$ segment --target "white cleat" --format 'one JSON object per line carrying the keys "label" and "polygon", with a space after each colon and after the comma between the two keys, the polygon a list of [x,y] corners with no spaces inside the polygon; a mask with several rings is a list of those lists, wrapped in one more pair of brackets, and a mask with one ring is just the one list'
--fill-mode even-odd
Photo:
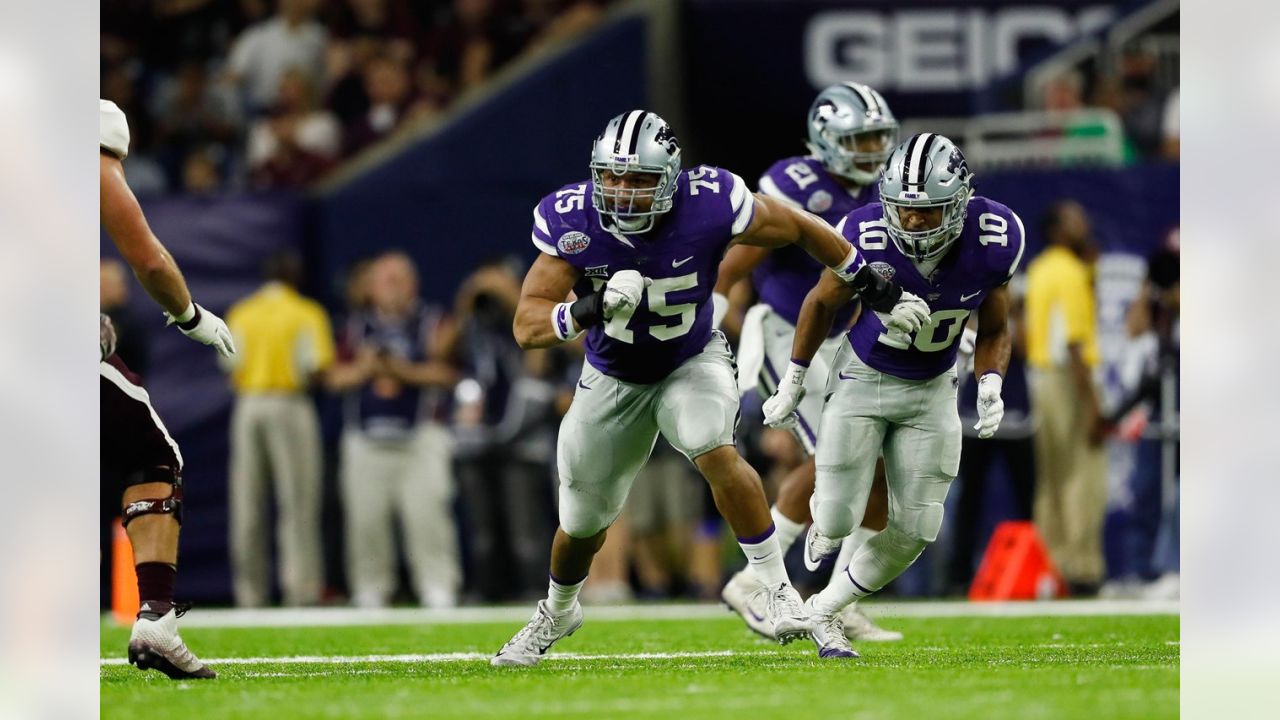
{"label": "white cleat", "polygon": [[748,598],[749,607],[759,607],[763,604],[765,620],[773,629],[772,637],[784,645],[807,635],[810,629],[809,618],[798,593],[791,584],[783,583],[775,587],[762,586]]}
{"label": "white cleat", "polygon": [[216,679],[216,672],[209,668],[188,649],[178,634],[176,622],[179,614],[185,614],[187,607],[175,605],[163,615],[157,617],[148,611],[145,603],[133,627],[128,647],[128,661],[142,670],[155,669],[173,679]]}
{"label": "white cleat", "polygon": [[568,612],[553,616],[546,606],[546,600],[541,600],[538,604],[536,612],[531,619],[491,660],[492,666],[529,666],[536,665],[555,642],[562,638],[572,635],[583,623],[583,611],[581,605],[576,600]]}
{"label": "white cleat", "polygon": [[823,561],[838,552],[844,538],[830,538],[819,532],[815,523],[810,525],[805,538],[804,557],[804,562],[807,569],[812,572],[818,571]]}
{"label": "white cleat", "polygon": [[815,595],[804,604],[804,610],[809,613],[812,626],[810,636],[817,647],[819,659],[847,659],[858,658],[859,654],[851,647],[841,620],[841,613],[823,614],[814,607]]}
{"label": "white cleat", "polygon": [[903,634],[898,631],[887,630],[876,625],[874,621],[859,609],[857,605],[853,604],[845,608],[840,614],[845,636],[852,641],[890,642],[903,640]]}
{"label": "white cleat", "polygon": [[747,567],[736,573],[722,590],[721,597],[726,606],[741,617],[750,629],[765,638],[771,640],[776,640],[773,625],[767,618],[766,596],[758,592],[764,587]]}

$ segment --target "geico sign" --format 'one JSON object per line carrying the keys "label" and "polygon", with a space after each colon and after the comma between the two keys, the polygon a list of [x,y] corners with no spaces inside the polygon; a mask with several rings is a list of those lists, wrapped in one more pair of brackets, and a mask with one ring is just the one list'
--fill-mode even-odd
{"label": "geico sign", "polygon": [[882,90],[917,91],[952,91],[980,86],[1017,68],[1019,43],[1032,38],[1062,43],[1107,24],[1115,14],[1112,6],[1090,6],[1075,13],[1053,6],[1014,6],[991,11],[979,9],[872,11],[831,11],[813,16],[805,31],[805,68],[810,83],[816,87],[854,79]]}

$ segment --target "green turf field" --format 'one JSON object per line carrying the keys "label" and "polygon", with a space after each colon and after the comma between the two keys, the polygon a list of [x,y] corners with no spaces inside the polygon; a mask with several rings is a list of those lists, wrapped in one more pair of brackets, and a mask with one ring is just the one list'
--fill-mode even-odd
{"label": "green turf field", "polygon": [[[553,649],[537,668],[490,668],[486,659],[518,629],[520,623],[278,628],[188,628],[182,635],[202,658],[259,658],[242,664],[209,662],[221,675],[214,681],[176,683],[155,672],[141,673],[130,666],[105,664],[101,670],[102,718],[268,718],[661,718],[668,720],[733,717],[746,719],[878,718],[1089,718],[1173,718],[1179,714],[1179,623],[1177,615],[1133,616],[895,618],[882,624],[908,634],[900,643],[859,645],[861,660],[819,661],[810,642],[781,647],[756,638],[733,616],[711,619],[593,621],[589,607],[586,626]],[[122,658],[128,630],[104,626],[101,638],[102,658]]]}

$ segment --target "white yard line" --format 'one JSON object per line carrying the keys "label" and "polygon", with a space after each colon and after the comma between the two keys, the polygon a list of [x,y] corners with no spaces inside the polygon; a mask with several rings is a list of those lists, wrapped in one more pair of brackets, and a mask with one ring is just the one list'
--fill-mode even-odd
{"label": "white yard line", "polygon": [[[349,608],[196,609],[180,621],[183,628],[342,626],[500,623],[525,621],[532,614],[533,606],[503,606],[499,607],[470,607],[441,610],[402,608],[372,610]],[[1028,602],[906,601],[869,602],[862,605],[873,617],[999,617],[1179,614],[1179,604],[1174,601],[1109,600],[1065,600]],[[728,612],[723,605],[678,603],[607,606],[587,606],[587,618],[593,622],[644,620],[696,620],[728,617]]]}
{"label": "white yard line", "polygon": [[[484,653],[436,653],[432,654],[407,654],[351,656],[304,656],[205,658],[205,662],[212,665],[307,664],[321,664],[336,665],[362,663],[440,663],[488,660],[492,655]],[[778,655],[774,652],[743,652],[721,651],[650,653],[593,654],[557,653],[546,655],[545,661],[570,661],[672,659]],[[104,658],[99,661],[102,666],[115,666],[128,664],[126,658]]]}

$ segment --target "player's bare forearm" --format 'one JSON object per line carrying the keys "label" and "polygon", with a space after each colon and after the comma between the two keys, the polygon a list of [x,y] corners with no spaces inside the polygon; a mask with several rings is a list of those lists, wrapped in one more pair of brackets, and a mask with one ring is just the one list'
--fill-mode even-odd
{"label": "player's bare forearm", "polygon": [[746,231],[735,240],[736,244],[773,248],[794,244],[800,247],[828,267],[838,267],[844,263],[852,249],[850,243],[820,218],[765,195],[755,194],[755,214]]}
{"label": "player's bare forearm", "polygon": [[552,323],[552,313],[557,304],[565,301],[577,278],[578,271],[563,260],[541,253],[525,277],[513,322],[513,334],[519,346],[526,349],[552,347],[562,342],[556,333]]}
{"label": "player's bare forearm", "polygon": [[974,355],[974,375],[980,379],[985,373],[996,372],[1002,376],[1006,374],[1012,350],[1012,333],[1009,326],[1009,316],[1010,298],[1007,286],[1002,286],[989,293],[978,310],[978,324]]}
{"label": "player's bare forearm", "polygon": [[191,297],[184,279],[174,259],[152,232],[135,197],[126,182],[119,159],[102,154],[100,158],[100,219],[109,236],[144,288],[153,299],[172,315],[180,315],[191,303]]}
{"label": "player's bare forearm", "polygon": [[838,309],[852,300],[854,293],[853,289],[830,272],[823,272],[818,284],[807,294],[798,317],[793,343],[792,359],[810,362],[830,332]]}
{"label": "player's bare forearm", "polygon": [[558,345],[562,342],[555,333],[552,324],[552,312],[558,302],[540,298],[530,298],[522,297],[516,313],[513,325],[513,332],[518,345],[524,349],[547,348]]}
{"label": "player's bare forearm", "polygon": [[717,280],[713,292],[729,296],[733,287],[746,278],[769,255],[769,248],[745,245],[736,245],[729,248],[719,266]]}
{"label": "player's bare forearm", "polygon": [[838,267],[846,260],[853,249],[850,243],[825,222],[816,216],[800,211],[793,211],[800,233],[796,244],[827,267]]}

